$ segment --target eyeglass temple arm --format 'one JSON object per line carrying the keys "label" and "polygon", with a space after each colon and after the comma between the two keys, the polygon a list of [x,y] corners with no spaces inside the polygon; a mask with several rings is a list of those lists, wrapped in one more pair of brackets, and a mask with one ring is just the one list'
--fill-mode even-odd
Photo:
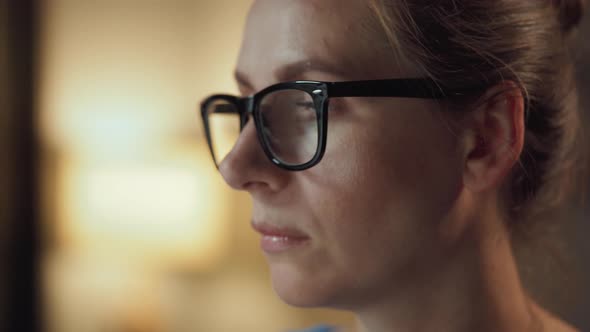
{"label": "eyeglass temple arm", "polygon": [[434,81],[430,79],[390,79],[388,80],[376,80],[343,82],[332,82],[327,84],[328,88],[328,95],[331,97],[396,97],[419,98],[440,99],[455,96],[460,96],[464,94],[460,93],[446,91]]}
{"label": "eyeglass temple arm", "polygon": [[215,108],[213,113],[228,114],[236,113],[237,111],[235,106],[230,104],[217,104],[219,105],[215,105]]}

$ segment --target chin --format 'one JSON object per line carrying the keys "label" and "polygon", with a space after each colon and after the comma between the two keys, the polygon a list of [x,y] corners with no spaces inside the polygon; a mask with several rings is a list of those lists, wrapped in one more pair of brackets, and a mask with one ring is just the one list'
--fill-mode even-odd
{"label": "chin", "polygon": [[326,271],[312,271],[306,270],[296,265],[287,263],[271,263],[270,270],[273,288],[277,295],[287,304],[298,307],[332,307],[335,303],[335,294],[339,293],[336,281],[331,278],[327,278]]}

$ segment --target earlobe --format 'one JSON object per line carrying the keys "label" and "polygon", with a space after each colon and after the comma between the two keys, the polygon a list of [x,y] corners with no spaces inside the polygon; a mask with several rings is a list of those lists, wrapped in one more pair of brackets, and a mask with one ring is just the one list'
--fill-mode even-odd
{"label": "earlobe", "polygon": [[512,82],[504,82],[489,89],[475,108],[469,115],[464,136],[465,152],[464,186],[474,192],[478,192],[500,187],[507,175],[518,160],[523,147],[524,139],[524,102],[521,90]]}

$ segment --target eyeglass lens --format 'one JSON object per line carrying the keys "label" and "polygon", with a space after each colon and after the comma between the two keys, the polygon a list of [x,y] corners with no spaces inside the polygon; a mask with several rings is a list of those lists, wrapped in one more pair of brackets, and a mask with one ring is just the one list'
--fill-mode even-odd
{"label": "eyeglass lens", "polygon": [[301,90],[290,89],[277,91],[265,95],[260,102],[259,106],[263,135],[274,157],[284,164],[291,165],[298,165],[305,164],[313,158],[316,152],[319,140],[317,111],[311,95]]}
{"label": "eyeglass lens", "polygon": [[[312,96],[304,91],[293,89],[275,91],[265,95],[258,103],[258,122],[262,125],[260,129],[267,147],[275,159],[286,165],[302,165],[312,160],[318,148],[319,136],[317,111]],[[215,161],[217,165],[227,156],[237,141],[240,131],[240,119],[235,105],[225,100],[216,100],[207,105],[207,110],[211,143]]]}

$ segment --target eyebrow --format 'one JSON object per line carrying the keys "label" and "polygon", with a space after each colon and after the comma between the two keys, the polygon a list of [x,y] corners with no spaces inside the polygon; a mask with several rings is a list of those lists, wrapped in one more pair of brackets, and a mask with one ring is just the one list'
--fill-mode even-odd
{"label": "eyebrow", "polygon": [[[303,74],[314,71],[333,74],[342,77],[346,74],[340,69],[344,66],[339,66],[334,63],[329,63],[317,58],[310,58],[307,59],[296,61],[283,66],[274,71],[274,77],[280,82],[292,81],[300,79]],[[255,90],[253,85],[246,74],[237,70],[236,70],[234,74],[235,79],[238,85],[242,86],[251,90]]]}

